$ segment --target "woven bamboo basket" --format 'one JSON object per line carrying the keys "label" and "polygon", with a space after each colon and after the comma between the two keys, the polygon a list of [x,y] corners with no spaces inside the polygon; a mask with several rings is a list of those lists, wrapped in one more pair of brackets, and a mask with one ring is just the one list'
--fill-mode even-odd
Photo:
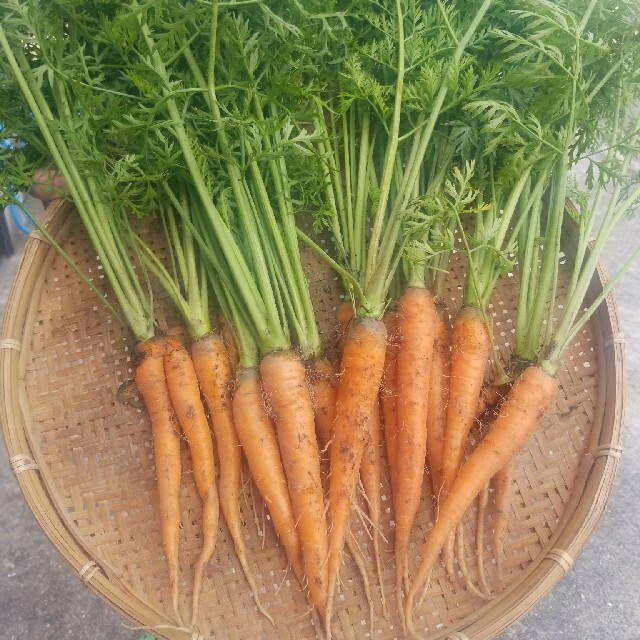
{"label": "woven bamboo basket", "polygon": [[[249,482],[242,506],[246,544],[263,604],[276,621],[274,627],[258,612],[235,555],[226,527],[221,523],[216,553],[207,570],[198,627],[189,631],[172,629],[169,587],[155,509],[155,483],[150,429],[145,412],[133,401],[124,403],[118,389],[132,377],[133,340],[37,231],[28,242],[7,306],[0,347],[2,396],[1,419],[11,464],[28,504],[47,535],[84,582],[121,613],[165,639],[311,639],[317,636],[302,590],[290,574],[280,545]],[[593,531],[609,498],[620,454],[624,396],[622,339],[614,300],[610,295],[565,355],[556,403],[516,458],[502,579],[499,575],[491,543],[490,514],[482,541],[486,577],[496,597],[487,601],[472,594],[462,577],[452,583],[441,566],[435,570],[426,597],[416,612],[416,628],[430,638],[493,638],[529,609],[563,576]],[[390,614],[384,618],[376,575],[369,573],[375,608],[370,617],[362,580],[351,558],[346,558],[336,607],[335,636],[341,639],[375,638],[381,640],[403,637],[394,609],[395,568],[390,551],[393,536],[388,479],[384,478],[384,529],[383,585]],[[57,200],[46,210],[43,220],[49,230],[98,288],[108,295],[108,286],[70,205]],[[192,569],[200,547],[200,503],[189,471],[182,472],[181,605],[188,612]],[[336,341],[335,308],[339,298],[338,282],[325,267],[306,254],[306,264],[323,339],[331,346]],[[502,358],[509,358],[517,287],[512,273],[498,287],[491,308],[494,330]],[[417,567],[423,539],[435,516],[427,482],[411,543],[412,571]],[[472,508],[465,521],[464,561],[471,581],[478,583],[475,514]],[[182,339],[183,330],[167,299],[156,297],[159,329]],[[464,265],[460,257],[453,264],[448,284],[448,303],[452,313],[459,303]],[[354,515],[351,526],[369,568],[374,566],[367,527]],[[601,269],[589,292],[592,298],[600,292],[607,276]],[[186,449],[183,469],[190,469]]]}

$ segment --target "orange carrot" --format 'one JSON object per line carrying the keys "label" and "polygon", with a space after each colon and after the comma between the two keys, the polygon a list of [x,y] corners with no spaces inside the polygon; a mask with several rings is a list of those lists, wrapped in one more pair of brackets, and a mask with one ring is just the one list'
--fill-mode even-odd
{"label": "orange carrot", "polygon": [[340,341],[341,343],[343,341],[348,329],[349,324],[353,319],[355,312],[352,300],[350,298],[346,298],[337,306],[336,316],[338,323],[338,329]]}
{"label": "orange carrot", "polygon": [[337,393],[337,378],[334,368],[327,358],[314,358],[309,364],[309,384],[313,406],[315,423],[320,443],[323,448],[330,443],[332,437],[333,423],[335,415],[335,405]]}
{"label": "orange carrot", "polygon": [[239,351],[233,330],[226,318],[223,314],[219,314],[219,319],[222,337],[227,352],[231,367],[232,373],[237,370],[239,362]]}
{"label": "orange carrot", "polygon": [[145,404],[151,420],[162,544],[168,568],[173,608],[179,625],[182,625],[178,602],[178,551],[180,524],[180,514],[179,499],[181,472],[179,425],[170,398],[165,378],[164,363],[165,344],[163,338],[153,338],[138,345],[137,349],[143,357],[135,371],[135,382]]}
{"label": "orange carrot", "polygon": [[331,527],[329,543],[328,590],[326,611],[327,631],[330,636],[330,618],[338,572],[342,561],[342,554],[347,532],[351,503],[365,446],[370,437],[369,430],[372,410],[379,390],[383,367],[386,343],[386,330],[383,322],[367,318],[354,320],[350,325],[344,344],[338,388],[332,445],[330,449],[329,508]]}
{"label": "orange carrot", "polygon": [[465,442],[474,421],[485,371],[491,351],[489,334],[481,311],[474,307],[464,307],[456,314],[451,343],[451,370],[449,399],[443,457],[443,488],[446,493],[454,481],[462,462]]}
{"label": "orange carrot", "polygon": [[438,501],[442,486],[442,464],[448,404],[449,400],[449,384],[451,372],[451,340],[447,310],[442,304],[438,304],[436,310],[436,323],[435,334],[429,390],[429,401],[427,423],[427,459],[433,495]]}
{"label": "orange carrot", "polygon": [[491,589],[487,581],[484,559],[484,530],[488,504],[489,500],[489,484],[487,482],[480,493],[478,504],[476,534],[476,551],[478,568],[479,580],[483,595],[483,599],[493,597],[491,594]]}
{"label": "orange carrot", "polygon": [[476,418],[480,418],[487,411],[496,407],[504,395],[504,389],[502,385],[494,384],[489,384],[481,389],[476,410]]}
{"label": "orange carrot", "polygon": [[492,481],[494,489],[494,513],[493,530],[494,552],[498,569],[498,576],[502,579],[503,567],[503,539],[507,524],[507,513],[509,504],[510,488],[512,480],[513,462],[510,461],[494,475]]}
{"label": "orange carrot", "polygon": [[[381,515],[381,493],[380,489],[381,471],[380,448],[381,444],[379,410],[379,404],[376,400],[372,413],[372,423],[371,438],[365,447],[360,468],[360,474],[368,507],[369,519],[371,524],[373,549],[376,560],[376,568],[380,585],[383,608],[386,612],[379,547]],[[335,404],[337,393],[337,377],[330,362],[324,358],[313,360],[310,378],[316,380],[311,384],[314,400],[314,412],[320,445],[324,448],[330,448],[335,412]],[[347,539],[347,545],[362,576],[371,614],[373,610],[373,603],[371,598],[368,577],[362,552],[351,534]]]}
{"label": "orange carrot", "polygon": [[299,536],[296,529],[294,516],[273,422],[265,410],[259,373],[256,368],[245,368],[238,372],[232,401],[234,422],[254,481],[269,510],[273,524],[296,576],[302,585],[304,577]]}
{"label": "orange carrot", "polygon": [[327,529],[320,469],[320,455],[314,425],[313,409],[303,362],[297,354],[291,351],[276,351],[264,357],[259,366],[267,401],[274,415],[279,445],[299,534],[303,561],[309,592],[309,599],[324,616],[327,592],[327,560],[328,554]]}
{"label": "orange carrot", "polygon": [[399,599],[403,581],[406,589],[409,585],[408,568],[408,552],[411,529],[419,507],[426,455],[429,377],[431,370],[435,324],[435,308],[432,295],[426,288],[411,287],[404,292],[398,302],[397,313],[399,344],[397,363],[397,432],[395,485],[393,495],[396,526],[395,533],[395,555],[397,571],[397,592]]}
{"label": "orange carrot", "polygon": [[370,427],[370,437],[365,446],[360,467],[360,475],[365,494],[372,531],[372,544],[376,565],[376,571],[380,587],[383,611],[386,615],[386,604],[384,592],[380,551],[380,535],[382,506],[381,485],[382,474],[381,451],[381,428],[379,398],[376,396],[371,414]]}
{"label": "orange carrot", "polygon": [[219,515],[219,500],[216,484],[213,446],[213,442],[202,402],[197,378],[191,358],[182,345],[174,338],[166,338],[167,347],[164,357],[165,375],[172,403],[182,430],[190,449],[195,484],[203,504],[202,522],[203,538],[202,550],[195,566],[192,619],[190,623],[194,626],[197,616],[204,570],[215,549]]}
{"label": "orange carrot", "polygon": [[200,386],[208,408],[216,444],[220,470],[219,485],[220,505],[235,548],[236,554],[253,594],[258,610],[273,623],[272,617],[263,609],[258,596],[258,589],[247,559],[243,536],[243,529],[240,517],[239,494],[241,475],[241,447],[233,419],[231,395],[233,379],[232,367],[226,347],[222,337],[214,333],[210,333],[192,344],[192,359]]}
{"label": "orange carrot", "polygon": [[405,605],[405,618],[409,631],[415,636],[412,614],[414,599],[428,580],[437,557],[443,545],[477,495],[494,474],[504,467],[524,444],[527,438],[535,429],[540,419],[552,404],[557,387],[555,378],[536,366],[530,366],[515,381],[504,402],[497,417],[485,436],[464,464],[456,480],[441,503],[437,521],[428,534],[423,549],[421,563],[410,589]]}
{"label": "orange carrot", "polygon": [[395,311],[388,311],[384,316],[383,321],[387,331],[387,342],[381,387],[379,395],[382,411],[385,444],[390,475],[392,494],[395,481],[397,426],[397,357],[398,351],[397,318]]}
{"label": "orange carrot", "polygon": [[[475,418],[481,389],[485,371],[491,351],[490,337],[481,311],[475,307],[465,306],[460,309],[455,318],[451,341],[451,373],[442,469],[442,493],[445,497],[456,477],[462,462],[466,440]],[[454,580],[453,558],[454,536],[446,544],[443,554],[448,574]]]}

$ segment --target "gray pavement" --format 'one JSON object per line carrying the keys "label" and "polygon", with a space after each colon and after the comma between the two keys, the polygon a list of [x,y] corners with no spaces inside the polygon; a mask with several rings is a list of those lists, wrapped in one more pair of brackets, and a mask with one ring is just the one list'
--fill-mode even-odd
{"label": "gray pavement", "polygon": [[[640,537],[638,498],[640,494],[640,395],[640,263],[636,263],[621,282],[616,294],[626,338],[627,389],[624,451],[612,498],[602,522],[571,570],[539,604],[500,636],[500,640],[636,640],[640,638],[640,554],[636,545]],[[81,583],[45,536],[23,500],[4,449],[0,453],[0,502],[5,516],[0,520],[0,640],[57,640],[63,638],[82,640],[136,640],[141,634],[124,626],[130,624]],[[604,260],[612,272],[622,263],[626,248],[640,243],[640,215],[618,231]],[[19,260],[20,246],[15,257],[0,260],[0,317],[4,312],[6,298]]]}

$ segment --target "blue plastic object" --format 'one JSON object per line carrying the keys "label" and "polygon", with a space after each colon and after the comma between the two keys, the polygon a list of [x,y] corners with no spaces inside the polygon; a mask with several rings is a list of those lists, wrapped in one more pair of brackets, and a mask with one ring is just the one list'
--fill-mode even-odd
{"label": "blue plastic object", "polygon": [[[32,232],[33,226],[30,222],[29,217],[26,213],[24,208],[13,203],[8,206],[8,210],[15,225],[23,234],[28,235]],[[9,138],[0,139],[0,148],[5,148],[9,147],[13,148],[13,144]],[[24,194],[19,193],[13,195],[20,203],[24,202]],[[0,132],[4,131],[4,124],[0,122]]]}
{"label": "blue plastic object", "polygon": [[[23,207],[12,203],[8,207],[9,212],[15,225],[23,234],[28,235],[32,232],[33,226]],[[23,201],[23,195],[19,192],[15,197],[22,203]]]}

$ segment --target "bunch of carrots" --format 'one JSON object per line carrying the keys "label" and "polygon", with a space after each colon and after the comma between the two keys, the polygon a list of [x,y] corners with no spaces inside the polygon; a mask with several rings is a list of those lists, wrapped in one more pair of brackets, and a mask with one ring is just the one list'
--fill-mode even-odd
{"label": "bunch of carrots", "polygon": [[[640,188],[631,168],[640,148],[640,122],[634,109],[640,95],[639,14],[634,3],[619,3],[614,12],[596,0],[553,3],[531,0],[507,7],[492,0],[395,2],[201,2],[59,3],[13,0],[0,4],[0,120],[19,144],[1,149],[3,198],[28,186],[37,167],[52,166],[60,196],[72,198],[114,294],[103,302],[131,331],[139,347],[134,381],[151,418],[162,538],[176,626],[197,626],[203,576],[215,553],[219,514],[223,515],[258,608],[266,617],[244,545],[239,505],[243,455],[322,636],[331,637],[336,591],[347,545],[368,585],[367,570],[348,526],[360,484],[365,495],[379,583],[384,600],[380,539],[394,538],[396,606],[406,634],[420,638],[413,611],[439,556],[454,577],[455,543],[466,510],[481,494],[480,529],[491,482],[495,488],[494,551],[499,562],[508,509],[510,462],[553,403],[563,353],[616,282],[615,276],[595,302],[584,302],[603,247],[613,227],[639,203]],[[180,437],[188,441],[195,482],[202,504],[202,547],[195,568],[191,613],[186,624],[179,601]],[[330,361],[323,351],[300,251],[304,244],[334,269],[344,288],[339,362]],[[490,306],[495,285],[508,271],[517,273],[520,288],[512,360],[500,363],[492,332]],[[184,320],[191,347],[156,332],[153,314],[156,287],[163,289]],[[409,545],[425,484],[432,492],[436,517],[414,571]],[[450,257],[455,252],[464,254],[467,267],[460,310],[450,319],[444,301]],[[576,240],[567,294],[559,307],[556,296],[567,232]],[[381,485],[385,458],[389,468],[395,528],[382,532]],[[162,256],[137,231],[136,217],[152,217],[169,250]],[[580,193],[569,175],[580,161],[588,166],[588,189]],[[480,413],[485,415],[486,432],[471,452],[470,432]],[[484,577],[473,593],[492,598]]]}

